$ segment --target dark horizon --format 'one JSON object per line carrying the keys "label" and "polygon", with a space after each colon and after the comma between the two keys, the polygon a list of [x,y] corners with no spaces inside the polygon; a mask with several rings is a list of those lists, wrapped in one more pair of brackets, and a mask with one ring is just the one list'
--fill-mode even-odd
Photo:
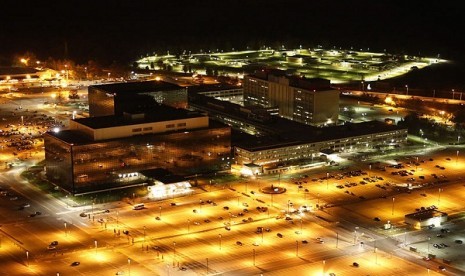
{"label": "dark horizon", "polygon": [[235,0],[217,1],[205,0],[200,3],[191,3],[187,1],[88,1],[61,1],[33,2],[26,5],[10,1],[1,5],[9,12],[1,19],[0,34],[0,64],[6,65],[16,55],[32,52],[40,59],[51,57],[57,59],[68,58],[82,64],[90,60],[96,60],[104,64],[114,62],[129,64],[139,57],[156,52],[209,49],[240,49],[265,45],[274,46],[283,44],[289,47],[312,47],[317,46],[368,49],[379,52],[400,53],[414,55],[437,56],[448,59],[461,60],[465,56],[461,50],[463,40],[459,24],[460,8],[449,3],[445,6],[433,3],[426,6],[423,2],[405,3],[362,1],[305,1],[301,0],[281,1],[255,0],[251,1]]}

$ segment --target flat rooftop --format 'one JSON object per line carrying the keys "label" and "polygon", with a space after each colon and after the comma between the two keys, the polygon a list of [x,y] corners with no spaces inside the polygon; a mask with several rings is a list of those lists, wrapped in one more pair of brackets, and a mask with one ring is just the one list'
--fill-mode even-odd
{"label": "flat rooftop", "polygon": [[161,168],[155,168],[157,169],[143,170],[138,172],[149,178],[156,180],[165,184],[179,183],[180,182],[187,181],[185,178],[179,175],[172,174],[171,172],[165,169]]}
{"label": "flat rooftop", "polygon": [[161,81],[143,81],[120,83],[116,83],[99,85],[95,85],[89,86],[89,89],[93,88],[106,91],[110,93],[137,93],[152,92],[167,91],[178,90],[183,89],[183,87],[167,82],[159,80]]}
{"label": "flat rooftop", "polygon": [[299,124],[289,120],[279,118],[274,122],[272,127],[277,131],[273,134],[261,137],[257,137],[243,133],[234,135],[234,144],[239,147],[251,151],[256,151],[288,146],[298,145],[305,143],[314,143],[326,141],[335,140],[384,132],[405,129],[405,128],[394,125],[389,125],[383,122],[373,121],[320,128],[307,125]]}
{"label": "flat rooftop", "polygon": [[153,108],[153,112],[148,112],[136,114],[114,115],[94,117],[83,118],[75,119],[74,121],[80,124],[84,125],[93,129],[97,129],[139,124],[174,120],[191,118],[202,117],[206,117],[199,112],[186,110],[184,109],[179,109],[165,105],[158,105]]}
{"label": "flat rooftop", "polygon": [[307,78],[295,75],[291,75],[282,70],[276,69],[265,69],[254,72],[256,73],[250,75],[250,77],[256,78],[264,80],[275,83],[278,83],[278,78],[286,78],[289,82],[289,86],[302,89],[309,90],[321,91],[332,90],[330,84],[330,80],[322,78]]}
{"label": "flat rooftop", "polygon": [[[54,137],[68,144],[71,144],[75,146],[84,145],[90,145],[90,144],[106,142],[111,141],[119,141],[127,139],[132,139],[138,136],[132,136],[121,138],[117,138],[105,140],[101,140],[95,141],[88,136],[76,130],[62,130],[58,132],[51,131],[46,133],[46,134]],[[213,120],[209,120],[208,129],[214,128],[229,127],[224,124]],[[194,129],[186,130],[182,130],[182,132],[189,131],[189,132],[198,130],[207,129],[207,127],[203,128]],[[145,134],[147,135],[165,135],[177,132],[171,132],[167,133]]]}
{"label": "flat rooftop", "polygon": [[351,123],[344,125],[325,127],[316,127],[304,124],[276,116],[264,116],[254,120],[250,114],[259,114],[263,109],[255,111],[254,108],[245,107],[225,101],[221,101],[204,95],[189,95],[189,104],[201,109],[208,110],[209,115],[213,118],[215,114],[219,114],[223,117],[232,118],[253,126],[262,133],[267,133],[267,135],[259,137],[235,131],[232,137],[233,144],[248,150],[260,150],[282,146],[288,146],[306,143],[318,142],[341,139],[356,136],[365,135],[396,130],[407,129],[396,125],[392,125],[379,121],[371,121],[359,123]]}
{"label": "flat rooftop", "polygon": [[421,221],[436,217],[448,216],[446,215],[448,214],[434,209],[428,209],[426,210],[425,210],[409,214],[405,215],[406,218],[409,218],[414,219],[418,221]]}
{"label": "flat rooftop", "polygon": [[228,90],[233,90],[242,89],[242,87],[235,86],[227,84],[221,83],[217,83],[219,84],[205,84],[189,86],[187,88],[188,93],[198,93],[215,91]]}

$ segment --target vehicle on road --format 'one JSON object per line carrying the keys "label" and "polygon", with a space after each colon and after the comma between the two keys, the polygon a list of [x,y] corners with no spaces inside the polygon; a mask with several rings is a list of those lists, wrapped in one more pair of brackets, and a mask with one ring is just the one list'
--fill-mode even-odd
{"label": "vehicle on road", "polygon": [[71,266],[79,266],[80,264],[80,262],[76,261],[72,263],[71,262]]}
{"label": "vehicle on road", "polygon": [[277,233],[277,235],[279,238],[283,238],[283,235],[281,233]]}
{"label": "vehicle on road", "polygon": [[133,206],[133,210],[141,210],[145,208],[145,207],[144,203],[138,203],[140,204],[136,204]]}

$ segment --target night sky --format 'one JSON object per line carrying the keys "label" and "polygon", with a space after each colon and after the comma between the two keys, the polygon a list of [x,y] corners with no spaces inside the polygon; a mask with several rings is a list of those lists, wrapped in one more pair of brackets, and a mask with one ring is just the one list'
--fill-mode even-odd
{"label": "night sky", "polygon": [[[284,44],[289,47],[322,45],[326,47],[361,48],[370,50],[433,56],[440,54],[443,58],[462,59],[465,55],[462,51],[465,39],[458,23],[464,21],[460,3],[456,4],[449,1],[435,1],[434,5],[421,1],[387,1],[273,0],[198,0],[194,1],[166,0],[125,1],[121,0],[104,1],[100,0],[86,1],[53,0],[41,1],[6,1],[1,2],[0,33],[0,64],[8,64],[14,55],[29,51],[37,55],[39,59],[67,57],[81,63],[91,59],[106,63],[114,61],[128,63],[147,53],[171,51],[209,49],[243,49],[247,46],[254,47],[261,45],[275,46]],[[68,49],[65,53],[65,43]]]}

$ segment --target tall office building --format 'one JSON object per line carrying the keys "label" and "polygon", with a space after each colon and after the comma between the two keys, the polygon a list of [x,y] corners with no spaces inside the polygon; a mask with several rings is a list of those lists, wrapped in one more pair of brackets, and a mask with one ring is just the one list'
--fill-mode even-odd
{"label": "tall office building", "polygon": [[244,104],[247,106],[257,105],[269,108],[276,107],[279,111],[279,116],[302,123],[312,125],[320,125],[333,124],[337,123],[339,107],[339,91],[331,88],[329,80],[318,78],[308,79],[295,76],[287,76],[284,71],[276,70],[263,70],[244,77]]}

